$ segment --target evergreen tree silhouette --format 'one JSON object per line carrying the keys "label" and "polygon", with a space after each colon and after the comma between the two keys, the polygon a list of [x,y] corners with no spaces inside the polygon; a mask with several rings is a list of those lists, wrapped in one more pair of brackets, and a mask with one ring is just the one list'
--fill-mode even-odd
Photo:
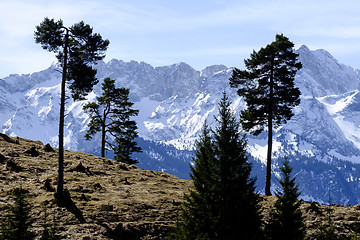
{"label": "evergreen tree silhouette", "polygon": [[189,194],[184,194],[185,201],[182,207],[182,221],[177,222],[176,230],[172,236],[172,239],[216,239],[217,235],[217,228],[219,220],[216,205],[219,201],[219,197],[216,193],[216,186],[219,180],[218,178],[216,162],[214,152],[214,148],[209,129],[206,122],[203,127],[202,135],[201,135],[197,144],[194,167],[190,165],[191,172],[190,176],[194,184],[195,190],[191,189]]}
{"label": "evergreen tree silhouette", "polygon": [[194,160],[195,166],[191,168],[191,178],[194,182],[194,190],[191,190],[189,195],[185,195],[185,202],[182,209],[181,221],[178,222],[174,232],[171,237],[173,239],[222,239],[226,240],[237,239],[261,239],[262,235],[261,228],[261,220],[259,202],[259,197],[255,192],[255,179],[250,177],[251,167],[246,152],[246,142],[239,130],[239,125],[230,109],[230,103],[225,92],[219,104],[219,115],[217,119],[217,126],[214,131],[210,131],[205,123],[202,134],[197,145],[196,156]]}
{"label": "evergreen tree silhouette", "polygon": [[[115,88],[115,80],[109,78],[105,78],[102,84],[102,89],[103,91],[101,96],[97,97],[95,102],[90,102],[83,107],[84,111],[90,115],[90,120],[88,124],[89,128],[85,136],[86,140],[91,139],[96,132],[101,132],[101,156],[105,158],[105,151],[106,145],[114,151],[114,159],[118,161],[130,164],[136,164],[138,161],[131,158],[132,152],[141,152],[141,148],[139,147],[134,139],[138,136],[136,122],[130,118],[138,115],[139,110],[132,109],[133,103],[129,101],[129,94],[130,90],[126,88]],[[115,145],[109,141],[109,137],[113,138],[115,142]]]}
{"label": "evergreen tree silhouette", "polygon": [[270,187],[271,183],[271,170],[272,142],[273,126],[277,127],[282,124],[287,122],[293,115],[292,108],[300,103],[300,92],[298,88],[294,86],[294,80],[296,72],[302,67],[301,63],[297,61],[298,54],[294,53],[293,49],[294,45],[289,39],[281,34],[276,36],[276,40],[270,44],[256,52],[254,51],[249,59],[244,60],[246,68],[246,70],[240,70],[235,68],[230,79],[230,86],[238,89],[238,95],[243,97],[248,107],[242,111],[240,119],[243,129],[257,135],[263,131],[265,126],[267,126],[268,134],[268,145],[266,174],[265,191],[265,195],[271,195]]}
{"label": "evergreen tree silhouette", "polygon": [[32,206],[30,204],[26,199],[27,198],[26,191],[20,187],[21,188],[16,188],[12,190],[8,193],[15,201],[14,205],[9,207],[9,214],[6,218],[5,222],[1,225],[1,231],[0,240],[30,240],[35,239],[35,234],[29,230],[34,221],[34,220],[30,215],[31,210]]}
{"label": "evergreen tree silhouette", "polygon": [[285,160],[281,168],[281,179],[278,180],[283,190],[276,192],[277,200],[275,203],[275,209],[270,215],[270,220],[267,229],[268,234],[268,239],[279,240],[286,240],[290,239],[295,240],[299,240],[304,239],[305,233],[305,226],[304,221],[300,207],[300,201],[297,199],[300,194],[298,190],[298,187],[295,182],[295,178],[291,178],[292,169],[289,165],[288,160]]}
{"label": "evergreen tree silhouette", "polygon": [[326,221],[318,227],[318,231],[316,233],[314,237],[318,240],[337,240],[344,239],[339,236],[338,232],[334,223],[333,209],[331,207],[331,195],[329,191],[329,196],[328,205],[326,208]]}

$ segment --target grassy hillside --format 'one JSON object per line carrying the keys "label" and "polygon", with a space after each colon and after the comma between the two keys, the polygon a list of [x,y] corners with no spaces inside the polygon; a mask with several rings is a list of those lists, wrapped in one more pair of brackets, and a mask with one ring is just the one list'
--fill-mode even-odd
{"label": "grassy hillside", "polygon": [[[49,216],[47,221],[54,221],[58,224],[59,234],[65,239],[165,239],[170,226],[174,224],[178,215],[183,196],[191,186],[191,181],[179,179],[166,173],[139,169],[134,166],[115,162],[111,160],[84,153],[65,151],[65,186],[70,192],[72,199],[75,204],[71,209],[57,207],[53,202],[56,185],[57,169],[57,150],[44,146],[40,141],[32,141],[20,138],[13,138],[0,133],[0,214],[2,222],[6,213],[6,207],[13,202],[6,192],[16,187],[21,187],[29,192],[29,200],[33,206],[32,216],[36,219],[33,230],[40,236],[45,210]],[[360,216],[360,205],[350,207],[338,206],[331,206],[333,219],[338,229],[344,234],[349,234],[350,226],[358,223]],[[326,211],[329,207],[313,203],[303,202],[302,207],[309,228],[308,235],[313,234],[320,225],[326,222],[327,215]],[[263,213],[266,218],[274,203],[275,197],[263,197]],[[108,205],[110,210],[108,216],[106,209]]]}

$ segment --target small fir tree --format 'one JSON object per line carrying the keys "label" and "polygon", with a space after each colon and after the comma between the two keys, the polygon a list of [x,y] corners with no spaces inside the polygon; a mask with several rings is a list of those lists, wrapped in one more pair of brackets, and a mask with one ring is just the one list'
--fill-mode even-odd
{"label": "small fir tree", "polygon": [[231,104],[224,91],[223,97],[220,102],[219,107],[219,117],[217,120],[218,125],[211,136],[206,124],[197,146],[195,162],[195,167],[191,169],[191,177],[194,182],[195,189],[191,191],[189,195],[186,195],[182,211],[182,220],[178,223],[173,235],[173,239],[255,239],[260,239],[262,235],[261,230],[261,221],[258,195],[254,193],[255,189],[255,179],[250,177],[251,165],[248,161],[246,150],[246,142],[239,132],[239,125],[230,109]]}
{"label": "small fir tree", "polygon": [[42,234],[40,240],[60,240],[61,238],[61,236],[57,235],[57,231],[58,231],[57,225],[55,221],[55,214],[53,218],[53,222],[51,224],[48,220],[48,216],[46,207],[44,207],[44,216],[43,229]]}
{"label": "small fir tree", "polygon": [[32,206],[26,199],[27,198],[26,191],[20,187],[9,191],[9,195],[14,198],[15,204],[9,207],[10,212],[5,221],[1,227],[1,231],[0,240],[30,240],[35,239],[35,234],[29,230],[34,221],[34,220],[30,215],[31,210]]}
{"label": "small fir tree", "polygon": [[331,207],[331,196],[329,192],[329,201],[328,205],[326,209],[326,223],[322,224],[318,229],[319,229],[315,235],[315,239],[320,240],[335,240],[342,239],[339,235],[336,229],[336,227],[333,220],[333,210]]}
{"label": "small fir tree", "polygon": [[350,229],[352,232],[351,240],[359,240],[360,238],[360,219],[357,220],[357,221],[350,225]]}
{"label": "small fir tree", "polygon": [[275,209],[270,215],[270,220],[267,229],[268,239],[279,240],[286,240],[290,239],[295,240],[300,240],[304,239],[305,233],[306,228],[305,227],[304,221],[300,207],[300,201],[297,199],[300,194],[298,190],[298,187],[295,182],[295,178],[291,178],[292,169],[289,165],[288,160],[285,160],[281,168],[281,179],[278,180],[283,190],[276,193],[277,199],[275,203]]}
{"label": "small fir tree", "polygon": [[61,236],[56,234],[57,230],[57,227],[54,225],[45,225],[41,236],[40,240],[60,240],[61,238]]}
{"label": "small fir tree", "polygon": [[[130,164],[136,164],[138,161],[131,158],[132,152],[141,152],[141,148],[139,147],[134,139],[138,136],[136,122],[130,119],[132,117],[137,116],[139,111],[132,109],[133,103],[129,101],[129,89],[125,88],[115,88],[115,80],[109,78],[105,78],[102,87],[103,92],[101,96],[96,98],[96,102],[91,102],[85,105],[83,109],[90,115],[90,120],[88,124],[89,128],[85,136],[87,140],[91,139],[94,134],[101,131],[101,156],[105,158],[105,150],[106,146],[110,147],[114,152],[114,158],[115,160]],[[111,143],[109,137],[115,140],[115,144]]]}

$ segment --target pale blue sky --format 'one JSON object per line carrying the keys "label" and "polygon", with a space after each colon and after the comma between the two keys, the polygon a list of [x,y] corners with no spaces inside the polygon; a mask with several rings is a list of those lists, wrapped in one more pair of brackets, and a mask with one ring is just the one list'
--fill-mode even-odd
{"label": "pale blue sky", "polygon": [[12,73],[23,74],[39,71],[49,67],[55,60],[54,54],[47,52],[34,42],[33,34],[36,26],[46,17],[63,20],[67,27],[82,20],[93,27],[95,31],[111,41],[105,62],[114,58],[126,61],[134,60],[146,62],[154,66],[161,66],[181,62],[186,62],[197,70],[213,64],[224,64],[229,67],[243,67],[243,58],[248,58],[253,49],[257,50],[273,41],[276,33],[282,33],[295,43],[296,48],[304,44],[313,50],[322,48],[327,50],[342,63],[360,69],[360,2],[345,0],[340,1],[326,0],[315,1],[265,0],[244,1],[240,0],[129,0],[63,0],[59,1],[45,0],[0,0],[0,79]]}

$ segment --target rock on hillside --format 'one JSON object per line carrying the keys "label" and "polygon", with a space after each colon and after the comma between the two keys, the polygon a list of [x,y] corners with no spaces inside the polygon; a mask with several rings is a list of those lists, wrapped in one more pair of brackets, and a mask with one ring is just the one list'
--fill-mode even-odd
{"label": "rock on hillside", "polygon": [[[20,138],[12,138],[0,133],[0,179],[1,183],[0,192],[0,222],[6,215],[6,208],[11,202],[7,192],[12,189],[20,186],[29,192],[29,200],[33,206],[32,215],[36,220],[32,230],[39,236],[41,232],[45,209],[49,216],[48,221],[54,218],[63,239],[165,239],[171,226],[173,226],[178,216],[183,196],[192,185],[191,181],[179,179],[166,173],[139,169],[135,166],[115,162],[111,160],[84,153],[65,151],[65,186],[70,192],[72,199],[75,204],[71,209],[57,207],[53,202],[54,189],[56,185],[57,167],[57,150],[38,141],[32,141]],[[335,223],[341,233],[349,236],[351,226],[359,222],[360,214],[360,205],[350,207],[338,206],[331,206]],[[306,222],[309,228],[308,234],[309,238],[326,219],[326,211],[328,207],[315,203],[303,202],[302,209],[306,217]],[[263,213],[266,219],[275,201],[275,197],[263,197]],[[106,208],[110,209],[108,216]]]}

